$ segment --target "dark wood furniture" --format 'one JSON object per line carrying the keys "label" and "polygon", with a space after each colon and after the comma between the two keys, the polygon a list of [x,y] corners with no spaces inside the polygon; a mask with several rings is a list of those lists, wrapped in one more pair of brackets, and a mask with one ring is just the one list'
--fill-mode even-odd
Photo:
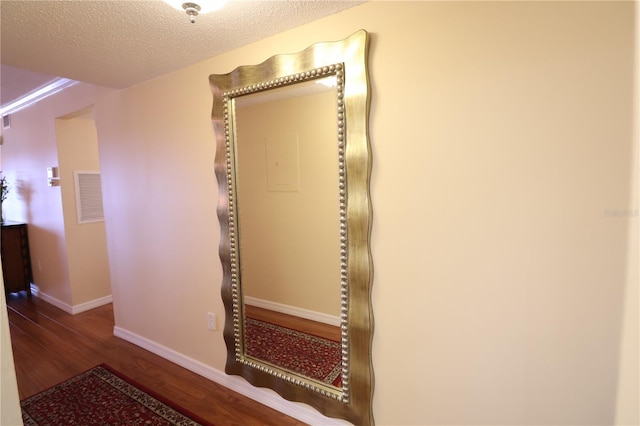
{"label": "dark wood furniture", "polygon": [[26,291],[27,295],[31,296],[32,271],[31,264],[28,238],[27,225],[23,223],[4,221],[1,226],[1,245],[2,267],[4,282],[4,288],[6,294]]}

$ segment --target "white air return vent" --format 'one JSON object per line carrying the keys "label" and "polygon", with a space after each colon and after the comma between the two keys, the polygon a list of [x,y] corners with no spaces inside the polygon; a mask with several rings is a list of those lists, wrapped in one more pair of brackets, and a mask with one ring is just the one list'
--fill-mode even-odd
{"label": "white air return vent", "polygon": [[85,223],[104,221],[103,206],[101,188],[101,177],[100,172],[82,171],[74,171],[77,213],[78,223],[82,224]]}

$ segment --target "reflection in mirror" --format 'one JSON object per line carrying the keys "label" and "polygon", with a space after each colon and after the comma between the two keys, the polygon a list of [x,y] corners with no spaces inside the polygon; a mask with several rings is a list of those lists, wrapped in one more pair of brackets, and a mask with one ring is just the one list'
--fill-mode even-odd
{"label": "reflection in mirror", "polygon": [[359,425],[372,424],[373,372],[370,353],[373,329],[371,302],[372,265],[370,252],[371,208],[369,188],[371,162],[368,135],[369,90],[367,68],[368,33],[361,30],[344,40],[316,44],[298,53],[275,56],[258,65],[240,66],[230,73],[210,75],[213,98],[212,118],[216,137],[216,174],[219,190],[218,216],[221,228],[220,254],[223,270],[222,296],[225,307],[224,337],[227,347],[226,373],[242,376],[252,384],[273,389],[286,399],[308,403],[327,416],[339,417]]}
{"label": "reflection in mirror", "polygon": [[319,79],[235,98],[235,160],[240,269],[245,317],[244,334],[245,355],[331,386],[341,387],[342,366],[340,324],[340,292],[339,207],[337,127],[337,94],[334,77]]}

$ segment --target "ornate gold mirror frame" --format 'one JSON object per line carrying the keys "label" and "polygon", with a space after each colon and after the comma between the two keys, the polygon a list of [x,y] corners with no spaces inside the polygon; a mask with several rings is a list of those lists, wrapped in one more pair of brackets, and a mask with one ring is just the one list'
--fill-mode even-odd
{"label": "ornate gold mirror frame", "polygon": [[[367,65],[368,49],[368,33],[362,29],[342,41],[315,44],[300,52],[274,56],[259,65],[240,66],[228,74],[209,76],[213,97],[212,119],[217,143],[215,169],[219,187],[218,215],[221,227],[220,256],[223,268],[222,296],[226,310],[224,336],[227,347],[226,373],[243,377],[255,386],[271,388],[286,399],[307,403],[328,416],[342,418],[359,425],[372,424],[373,370],[371,356],[373,321],[371,302],[372,265],[370,249],[372,214],[369,191],[371,160],[368,132],[368,121],[370,97]],[[244,347],[245,317],[242,295],[243,290],[240,263],[236,157],[237,137],[235,125],[235,99],[240,97],[335,75],[336,82],[337,158],[339,214],[339,240],[340,276],[340,321],[342,356],[341,385],[336,387],[297,374],[247,355]]]}

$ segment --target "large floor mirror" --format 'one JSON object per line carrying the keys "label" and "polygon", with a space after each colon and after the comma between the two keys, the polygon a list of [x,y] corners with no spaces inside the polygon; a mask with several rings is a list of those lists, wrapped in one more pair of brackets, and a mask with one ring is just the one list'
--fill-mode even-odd
{"label": "large floor mirror", "polygon": [[258,65],[243,65],[228,73],[209,76],[213,99],[212,118],[217,142],[216,171],[219,187],[218,215],[221,226],[220,256],[223,267],[222,295],[226,311],[224,333],[228,354],[225,372],[243,377],[255,386],[268,387],[290,400],[308,403],[327,416],[342,418],[359,425],[372,424],[373,372],[371,358],[373,319],[371,304],[372,265],[370,252],[371,208],[369,189],[371,162],[368,128],[370,94],[367,64],[369,35],[361,30],[341,41],[317,43],[298,53],[276,55]]}

